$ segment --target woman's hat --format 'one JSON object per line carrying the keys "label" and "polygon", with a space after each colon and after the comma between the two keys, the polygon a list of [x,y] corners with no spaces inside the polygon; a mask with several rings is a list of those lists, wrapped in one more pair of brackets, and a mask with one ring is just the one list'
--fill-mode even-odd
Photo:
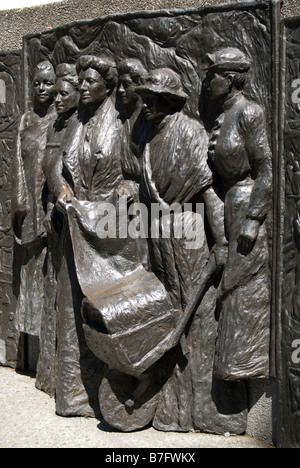
{"label": "woman's hat", "polygon": [[182,104],[187,100],[188,95],[184,92],[180,76],[172,70],[167,68],[162,68],[150,72],[144,77],[142,77],[141,82],[142,84],[136,88],[136,93],[141,95],[154,94],[159,94],[164,96],[168,99],[174,101],[180,102]]}
{"label": "woman's hat", "polygon": [[211,54],[207,54],[207,59],[209,64],[208,71],[214,72],[221,71],[246,72],[250,69],[251,63],[245,54],[240,50],[236,48],[225,48]]}

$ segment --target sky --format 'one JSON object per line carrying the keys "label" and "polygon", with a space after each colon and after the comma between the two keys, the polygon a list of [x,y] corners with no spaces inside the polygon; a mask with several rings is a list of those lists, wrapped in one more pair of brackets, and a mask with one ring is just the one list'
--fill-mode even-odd
{"label": "sky", "polygon": [[19,8],[30,7],[40,5],[57,2],[63,0],[9,0],[9,2],[4,2],[0,1],[0,10],[6,10],[10,9]]}

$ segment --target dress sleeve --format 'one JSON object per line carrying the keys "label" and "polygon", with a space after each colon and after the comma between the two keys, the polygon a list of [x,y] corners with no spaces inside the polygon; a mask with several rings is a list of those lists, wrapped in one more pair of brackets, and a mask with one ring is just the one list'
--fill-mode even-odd
{"label": "dress sleeve", "polygon": [[242,112],[240,118],[240,126],[244,137],[246,150],[248,155],[251,168],[251,176],[255,182],[254,184],[247,214],[247,218],[258,220],[263,222],[271,206],[272,184],[272,155],[269,144],[267,134],[264,112],[260,106],[256,104],[249,104]]}
{"label": "dress sleeve", "polygon": [[21,147],[21,136],[22,132],[25,127],[25,124],[27,117],[26,113],[21,117],[20,121],[17,138],[16,139],[15,156],[13,161],[13,165],[12,192],[12,198],[11,202],[12,210],[12,224],[15,236],[17,241],[21,239],[22,227],[24,219],[28,210],[28,193],[24,170]]}
{"label": "dress sleeve", "polygon": [[181,203],[188,203],[199,198],[201,193],[213,184],[213,175],[208,163],[208,149],[209,139],[207,133],[200,123],[186,116],[181,116],[181,120],[178,123],[177,127],[174,127],[174,134],[170,140],[173,142],[170,149],[174,155],[174,172],[170,186],[164,198],[169,204],[171,200]]}
{"label": "dress sleeve", "polygon": [[56,146],[51,144],[47,145],[45,157],[43,163],[43,170],[45,174],[47,180],[47,184],[50,191],[57,199],[60,194],[64,188],[66,188],[67,184],[62,174],[63,169],[62,158],[62,154],[58,145]]}
{"label": "dress sleeve", "polygon": [[47,182],[50,191],[51,191],[57,199],[63,190],[70,187],[64,176],[63,171],[64,167],[63,162],[66,155],[70,152],[70,153],[74,152],[74,139],[76,135],[77,125],[73,125],[73,121],[68,127],[62,143],[55,142],[55,138],[48,141],[46,148],[45,157],[43,161],[43,169]]}

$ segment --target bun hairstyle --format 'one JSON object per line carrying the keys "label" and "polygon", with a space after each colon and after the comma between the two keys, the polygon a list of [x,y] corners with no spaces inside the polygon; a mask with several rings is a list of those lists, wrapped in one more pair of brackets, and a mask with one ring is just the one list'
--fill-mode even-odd
{"label": "bun hairstyle", "polygon": [[79,83],[77,71],[76,69],[76,65],[72,64],[63,63],[58,65],[56,71],[56,80],[61,79],[61,80],[69,82],[77,91],[78,89]]}
{"label": "bun hairstyle", "polygon": [[139,84],[142,77],[147,76],[148,72],[144,67],[140,60],[131,58],[130,58],[122,60],[118,65],[117,68],[119,76],[125,75],[126,74],[130,75],[131,78],[134,83]]}
{"label": "bun hairstyle", "polygon": [[86,70],[91,68],[97,71],[105,82],[108,89],[111,91],[113,90],[117,83],[117,71],[115,62],[105,57],[100,57],[88,55],[80,57],[77,62],[76,67],[78,76],[82,70]]}

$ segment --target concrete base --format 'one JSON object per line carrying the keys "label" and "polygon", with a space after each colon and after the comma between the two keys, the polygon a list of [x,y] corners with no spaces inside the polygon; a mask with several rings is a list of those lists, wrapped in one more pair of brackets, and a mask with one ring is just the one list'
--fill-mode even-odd
{"label": "concrete base", "polygon": [[266,440],[273,441],[274,445],[276,442],[276,379],[265,380],[257,380],[249,381],[247,385],[249,398],[249,409],[247,429],[247,434],[259,438]]}
{"label": "concrete base", "polygon": [[[130,433],[123,433],[116,431],[102,420],[98,420],[94,418],[64,418],[56,415],[54,400],[35,388],[35,379],[29,375],[17,373],[10,369],[0,367],[0,448],[100,448],[109,453],[114,449],[115,454],[122,454],[122,449],[133,449],[148,448],[154,453],[158,453],[167,448],[175,449],[177,453],[184,453],[189,449],[194,452],[201,448],[272,448],[272,444],[249,436],[235,437],[228,437],[195,433],[163,433],[150,428],[141,431]],[[102,450],[99,456],[103,455]]]}
{"label": "concrete base", "polygon": [[0,364],[5,364],[6,362],[6,345],[5,341],[4,341],[0,339]]}
{"label": "concrete base", "polygon": [[[267,380],[261,379],[259,380],[247,381],[247,385],[249,400],[249,410],[247,428],[247,435],[276,444],[276,379]],[[26,370],[35,373],[39,356],[39,338],[37,337],[26,335],[26,350],[24,350],[26,362]],[[1,341],[0,343],[0,358],[1,356]]]}

